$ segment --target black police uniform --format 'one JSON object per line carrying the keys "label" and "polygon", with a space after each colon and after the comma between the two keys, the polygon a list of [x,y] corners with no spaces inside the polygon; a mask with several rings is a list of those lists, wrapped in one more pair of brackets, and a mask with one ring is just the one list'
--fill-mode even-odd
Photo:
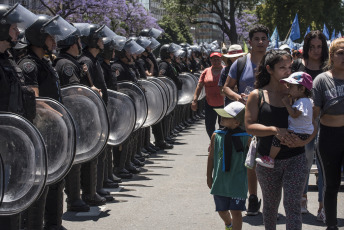
{"label": "black police uniform", "polygon": [[103,71],[100,63],[97,58],[92,55],[88,50],[84,50],[82,55],[78,58],[78,62],[81,64],[86,64],[88,68],[88,71],[91,77],[95,87],[96,87],[102,91],[102,98],[106,105],[107,104],[108,98],[107,90],[107,86],[105,82]]}
{"label": "black police uniform", "polygon": [[[25,85],[38,87],[40,97],[48,97],[56,100],[62,103],[59,78],[57,73],[51,65],[51,63],[47,58],[40,59],[34,52],[29,49],[26,56],[19,60],[19,65],[23,71],[25,81]],[[60,182],[47,186],[40,198],[28,209],[27,224],[29,229],[40,229],[40,222],[36,222],[35,220],[40,220],[44,212],[45,226],[62,226],[63,200],[63,196],[64,180],[61,180]],[[45,212],[43,211],[45,206]]]}
{"label": "black police uniform", "polygon": [[110,62],[110,64],[108,64],[104,61],[101,62],[101,67],[102,67],[106,84],[107,88],[111,89],[112,90],[117,91],[117,74],[119,74],[119,71],[115,70],[117,69],[112,69],[112,66],[113,62]]}
{"label": "black police uniform", "polygon": [[[124,168],[128,170],[131,173],[137,173],[140,171],[132,165],[133,160],[134,162],[135,155],[138,151],[137,143],[139,142],[138,135],[138,130],[130,135],[127,139],[122,145],[122,151],[117,153],[114,159],[114,165],[116,165],[118,169],[116,173],[116,176],[124,178],[129,178],[133,175],[128,174]],[[138,84],[139,75],[138,71],[134,65],[130,64],[126,64],[120,60],[118,60],[112,64],[111,67],[114,71],[118,71],[118,75],[117,78],[118,82],[125,81],[130,81]]]}
{"label": "black police uniform", "polygon": [[147,79],[146,73],[144,72],[148,69],[147,68],[143,59],[139,58],[138,57],[135,61],[135,66],[139,74],[139,77],[142,79]]}
{"label": "black police uniform", "polygon": [[[92,206],[96,206],[101,204],[101,203],[105,204],[106,199],[99,196],[100,195],[105,196],[109,194],[97,194],[98,188],[102,187],[103,179],[103,174],[100,173],[103,169],[98,170],[98,168],[103,167],[104,163],[104,154],[84,164],[83,164],[81,169],[82,175],[81,174],[82,186],[83,193],[82,196],[83,200],[88,204]],[[78,62],[83,65],[86,64],[88,68],[88,71],[93,82],[95,87],[102,90],[102,98],[105,104],[107,105],[108,98],[107,89],[102,68],[97,58],[95,57],[87,50],[84,50],[82,55],[78,58]],[[100,161],[99,164],[101,165],[98,165],[98,160]]]}
{"label": "black police uniform", "polygon": [[[34,118],[36,109],[35,102],[35,96],[34,91],[29,88],[24,86],[24,80],[21,69],[17,65],[14,61],[11,55],[7,52],[4,53],[0,53],[0,111],[16,113],[25,117],[31,121],[31,123]],[[20,229],[20,214],[10,216],[0,216],[0,223],[1,229]]]}
{"label": "black police uniform", "polygon": [[61,86],[64,86],[72,84],[80,84],[90,86],[90,83],[85,72],[83,71],[82,67],[75,57],[67,53],[60,53],[56,59],[54,61],[54,65],[57,72],[59,76]]}
{"label": "black police uniform", "polygon": [[[179,75],[177,69],[170,63],[164,60],[162,60],[159,65],[160,73],[159,75],[163,75],[168,77],[172,80],[173,80],[176,85],[178,90],[182,90],[182,82],[178,77]],[[163,122],[163,132],[166,139],[167,140],[171,139],[170,138],[169,136],[171,132],[173,127],[170,125],[173,124],[173,120],[180,120],[181,113],[182,112],[181,107],[182,106],[177,106],[175,110],[173,111],[173,115],[172,113],[164,118],[162,122]],[[175,111],[178,110],[178,112]]]}
{"label": "black police uniform", "polygon": [[[148,57],[152,62],[154,66],[153,75],[154,76],[158,76],[159,74],[159,66],[156,58],[154,54],[150,52],[148,53]],[[150,68],[150,64],[148,63],[147,67]]]}
{"label": "black police uniform", "polygon": [[[58,74],[60,78],[60,82],[62,87],[67,85],[76,84],[81,84],[90,86],[89,80],[86,75],[83,71],[81,66],[75,57],[67,53],[60,53],[53,63]],[[80,194],[80,190],[81,164],[76,164],[78,165],[73,165],[71,169],[65,178],[66,183],[65,190],[68,198],[67,201],[67,210],[70,211],[84,212],[89,211],[89,206],[81,200]]]}

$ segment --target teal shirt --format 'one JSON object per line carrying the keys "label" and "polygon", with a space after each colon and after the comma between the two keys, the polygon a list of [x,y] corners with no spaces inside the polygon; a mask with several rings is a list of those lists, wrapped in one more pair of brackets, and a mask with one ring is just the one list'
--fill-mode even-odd
{"label": "teal shirt", "polygon": [[238,137],[239,135],[244,147],[244,152],[236,152],[233,144],[231,164],[229,173],[222,170],[223,159],[224,141],[226,132],[221,130],[217,130],[215,136],[214,149],[214,163],[213,178],[213,182],[210,194],[216,195],[234,198],[241,199],[246,199],[248,190],[247,174],[247,170],[244,164],[245,163],[246,155],[248,150],[247,143],[250,136],[246,133],[238,133],[233,135]]}

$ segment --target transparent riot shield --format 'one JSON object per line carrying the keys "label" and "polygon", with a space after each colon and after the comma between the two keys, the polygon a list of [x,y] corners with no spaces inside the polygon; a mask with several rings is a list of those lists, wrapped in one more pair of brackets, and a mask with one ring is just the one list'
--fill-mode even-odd
{"label": "transparent riot shield", "polygon": [[144,89],[145,96],[146,96],[148,112],[147,110],[147,117],[142,127],[144,127],[142,128],[148,127],[154,124],[160,119],[164,112],[164,108],[163,93],[157,84],[151,81],[150,81],[143,79],[139,79],[139,83]]}
{"label": "transparent riot shield", "polygon": [[28,121],[24,118],[18,115],[10,113],[0,113],[0,155],[2,156],[4,165],[4,183],[3,190],[4,194],[2,203],[0,207],[0,215],[11,215],[19,213],[26,209],[39,197],[45,186],[47,175],[47,157],[45,145],[42,137],[38,130]]}
{"label": "transparent riot shield", "polygon": [[107,108],[110,126],[110,133],[108,141],[108,144],[114,146],[122,144],[129,136],[133,132],[136,122],[136,116],[135,105],[132,99],[126,94],[114,91],[108,89],[108,103]]}
{"label": "transparent riot shield", "polygon": [[133,101],[135,105],[136,115],[136,121],[134,131],[142,127],[146,120],[148,114],[148,110],[146,97],[142,89],[136,84],[128,81],[118,82],[118,91],[123,93],[129,96]]}
{"label": "transparent riot shield", "polygon": [[170,99],[168,109],[166,115],[169,115],[174,109],[177,104],[178,100],[178,92],[177,88],[175,84],[170,78],[166,77],[159,77],[159,79],[163,81],[167,86],[169,90],[169,97]]}
{"label": "transparent riot shield", "polygon": [[49,98],[36,98],[36,116],[33,123],[40,132],[44,140],[47,149],[48,167],[47,185],[56,183],[65,176],[73,165],[76,149],[76,142],[75,127],[73,119],[67,109],[59,102]]}
{"label": "transparent riot shield", "polygon": [[194,93],[196,89],[196,84],[193,78],[193,77],[190,76],[186,74],[180,74],[179,77],[180,80],[182,80],[182,89],[180,90],[178,90],[178,105],[183,105],[188,104],[192,102]]}
{"label": "transparent riot shield", "polygon": [[171,99],[169,98],[170,94],[169,93],[169,89],[167,85],[159,78],[153,77],[148,77],[148,80],[155,83],[159,88],[162,93],[163,105],[163,112],[161,116],[157,122],[156,123],[160,121],[167,113],[169,105]]}
{"label": "transparent riot shield", "polygon": [[61,89],[64,106],[68,109],[74,121],[76,130],[76,152],[75,159],[73,164],[83,163],[97,157],[106,145],[109,135],[109,122],[107,110],[105,104],[98,94],[86,86],[78,85],[72,85]]}

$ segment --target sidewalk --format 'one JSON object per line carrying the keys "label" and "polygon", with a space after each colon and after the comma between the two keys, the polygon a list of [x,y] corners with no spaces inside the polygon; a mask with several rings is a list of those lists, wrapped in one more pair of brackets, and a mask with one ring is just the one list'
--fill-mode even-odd
{"label": "sidewalk", "polygon": [[[208,230],[217,229],[225,229],[222,221],[215,211],[213,199],[206,184],[207,149],[209,144],[209,139],[205,131],[204,121],[201,121],[179,134],[177,138],[173,149],[168,151],[161,151],[148,159],[140,174],[134,176],[133,180],[127,180],[120,184],[120,189],[112,190],[116,201],[101,207],[94,207],[90,213],[64,213],[63,225],[70,230],[82,230],[87,229],[112,230],[116,229],[125,230],[156,230],[169,229],[173,230],[196,229]],[[325,225],[315,220],[318,207],[317,198],[318,194],[314,174],[310,178],[310,187],[308,195],[309,202],[308,207],[310,213],[303,216],[303,229],[310,230],[325,229]],[[262,215],[253,217],[243,216],[244,221],[243,230],[264,230]],[[340,229],[344,229],[344,205],[343,187],[338,198],[338,213]],[[285,213],[281,205],[279,210],[280,216],[277,229],[285,229]],[[259,191],[258,197],[261,198],[261,192]]]}

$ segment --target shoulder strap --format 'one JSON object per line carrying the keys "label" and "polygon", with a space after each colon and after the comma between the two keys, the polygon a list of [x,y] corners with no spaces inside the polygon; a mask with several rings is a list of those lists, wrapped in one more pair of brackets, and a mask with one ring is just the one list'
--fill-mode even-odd
{"label": "shoulder strap", "polygon": [[247,60],[247,55],[245,55],[245,56],[238,59],[237,62],[237,87],[239,91],[239,85],[240,79],[246,64]]}

